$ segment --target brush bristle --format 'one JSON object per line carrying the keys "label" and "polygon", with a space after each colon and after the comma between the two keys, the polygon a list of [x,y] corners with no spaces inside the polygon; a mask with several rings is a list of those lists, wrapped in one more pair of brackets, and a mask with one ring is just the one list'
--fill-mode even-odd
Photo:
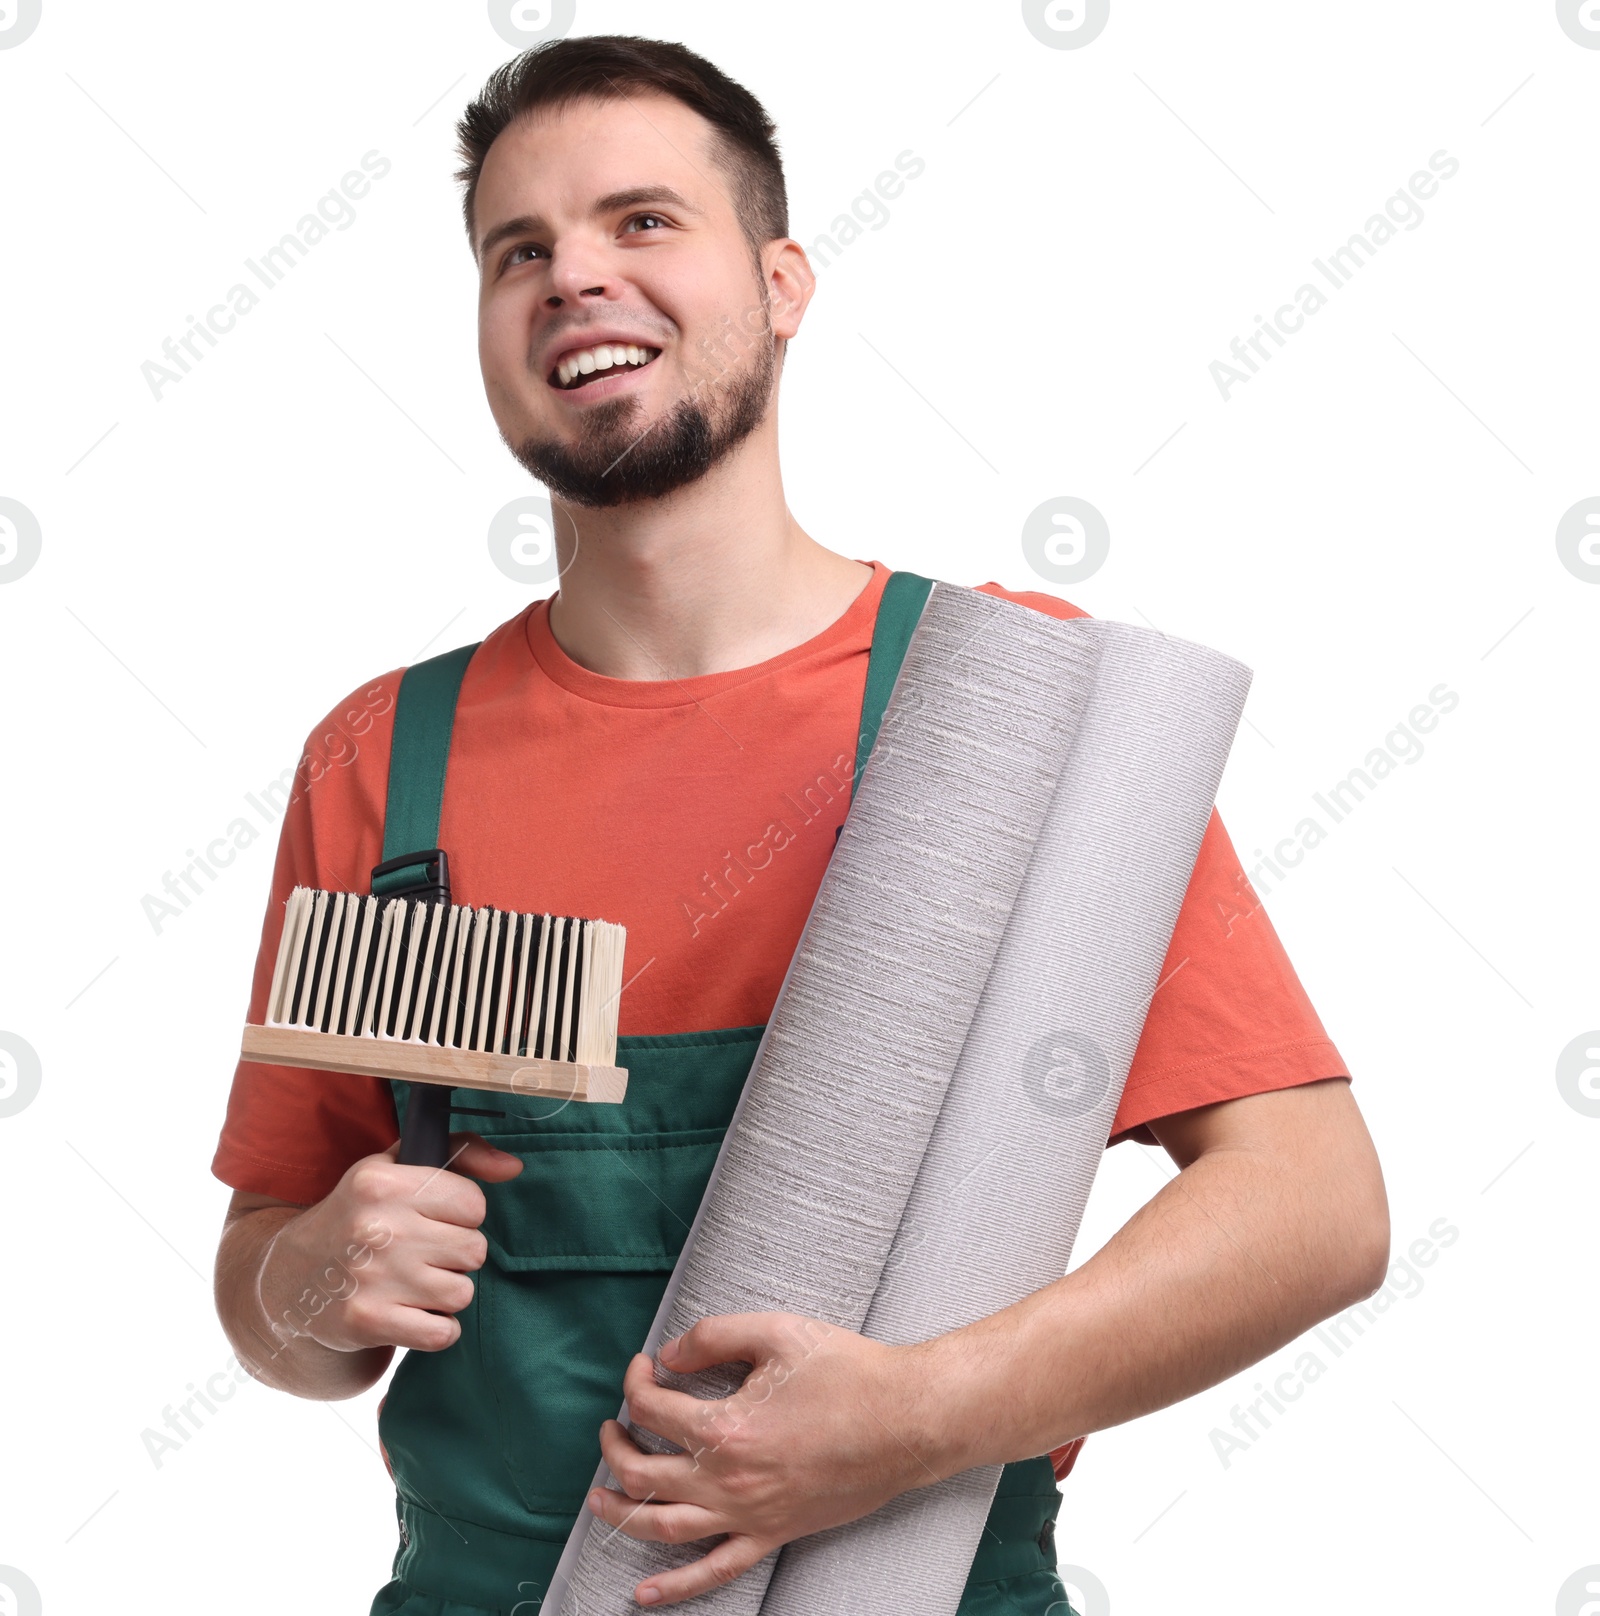
{"label": "brush bristle", "polygon": [[296,887],[289,897],[265,1018],[270,1025],[597,1065],[615,1063],[626,928],[601,920],[515,913],[400,897],[389,899]]}

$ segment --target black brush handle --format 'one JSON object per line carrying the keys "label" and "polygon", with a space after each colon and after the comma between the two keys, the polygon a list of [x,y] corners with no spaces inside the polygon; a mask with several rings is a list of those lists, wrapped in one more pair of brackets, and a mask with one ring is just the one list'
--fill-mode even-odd
{"label": "black brush handle", "polygon": [[452,1090],[447,1086],[412,1081],[408,1086],[406,1110],[400,1138],[399,1163],[444,1168],[449,1160]]}
{"label": "black brush handle", "polygon": [[[448,1164],[452,1089],[441,1085],[413,1082],[408,1085],[406,1112],[401,1131],[398,1163],[443,1168]],[[416,898],[447,906],[452,902],[447,854],[438,847],[388,858],[372,869],[372,892],[386,900],[397,897]],[[410,881],[397,879],[403,871],[411,875]]]}

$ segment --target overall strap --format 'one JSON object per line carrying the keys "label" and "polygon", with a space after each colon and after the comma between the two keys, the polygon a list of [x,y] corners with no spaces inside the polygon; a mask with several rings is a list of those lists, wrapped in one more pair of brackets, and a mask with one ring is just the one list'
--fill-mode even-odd
{"label": "overall strap", "polygon": [[477,645],[464,646],[409,667],[403,675],[397,696],[384,823],[383,860],[373,875],[372,892],[379,896],[416,888],[428,881],[429,853],[436,854],[445,778],[457,696],[468,663]]}
{"label": "overall strap", "polygon": [[877,613],[869,658],[852,789],[852,800],[880,727],[884,711],[896,681],[911,638],[933,586],[933,580],[907,571],[895,571],[886,579]]}
{"label": "overall strap", "polygon": [[[476,645],[468,645],[411,666],[403,675],[396,701],[384,823],[383,860],[372,870],[371,891],[378,898],[419,897],[438,902],[452,901],[447,856],[437,845],[447,764],[457,698],[465,671]],[[400,1125],[399,1163],[443,1168],[448,1164],[453,1090],[435,1083],[392,1083]]]}

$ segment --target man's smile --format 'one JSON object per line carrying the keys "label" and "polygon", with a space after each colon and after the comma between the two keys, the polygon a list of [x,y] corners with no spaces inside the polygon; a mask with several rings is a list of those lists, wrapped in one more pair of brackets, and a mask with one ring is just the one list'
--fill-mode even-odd
{"label": "man's smile", "polygon": [[636,342],[614,334],[592,336],[581,346],[574,344],[558,349],[547,375],[547,383],[553,389],[567,393],[583,392],[595,399],[612,395],[631,385],[632,377],[659,356],[661,349],[657,346]]}
{"label": "man's smile", "polygon": [[551,385],[568,390],[588,385],[592,378],[612,370],[626,367],[641,368],[651,362],[661,352],[657,348],[635,344],[602,343],[590,348],[572,351],[562,357],[549,378]]}

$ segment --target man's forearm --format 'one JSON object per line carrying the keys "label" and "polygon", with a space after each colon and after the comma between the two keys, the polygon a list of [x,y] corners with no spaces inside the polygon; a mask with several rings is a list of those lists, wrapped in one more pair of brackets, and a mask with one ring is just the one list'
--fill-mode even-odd
{"label": "man's forearm", "polygon": [[358,1395],[379,1380],[393,1355],[393,1347],[373,1347],[355,1351],[338,1351],[315,1340],[304,1328],[315,1310],[338,1303],[343,1296],[326,1294],[329,1287],[306,1286],[270,1260],[279,1231],[301,1214],[293,1207],[264,1207],[231,1219],[219,1247],[216,1270],[216,1296],[219,1318],[240,1362],[259,1381],[298,1396],[319,1400],[339,1400]]}
{"label": "man's forearm", "polygon": [[1028,1457],[1188,1397],[1230,1376],[1378,1287],[1387,1258],[1387,1216],[1366,1193],[1346,1193],[1332,1171],[1310,1178],[1271,1154],[1220,1148],[1197,1159],[1175,1177],[1084,1266],[1003,1312],[911,1350],[913,1372],[922,1378],[926,1416],[915,1436],[937,1474]]}

